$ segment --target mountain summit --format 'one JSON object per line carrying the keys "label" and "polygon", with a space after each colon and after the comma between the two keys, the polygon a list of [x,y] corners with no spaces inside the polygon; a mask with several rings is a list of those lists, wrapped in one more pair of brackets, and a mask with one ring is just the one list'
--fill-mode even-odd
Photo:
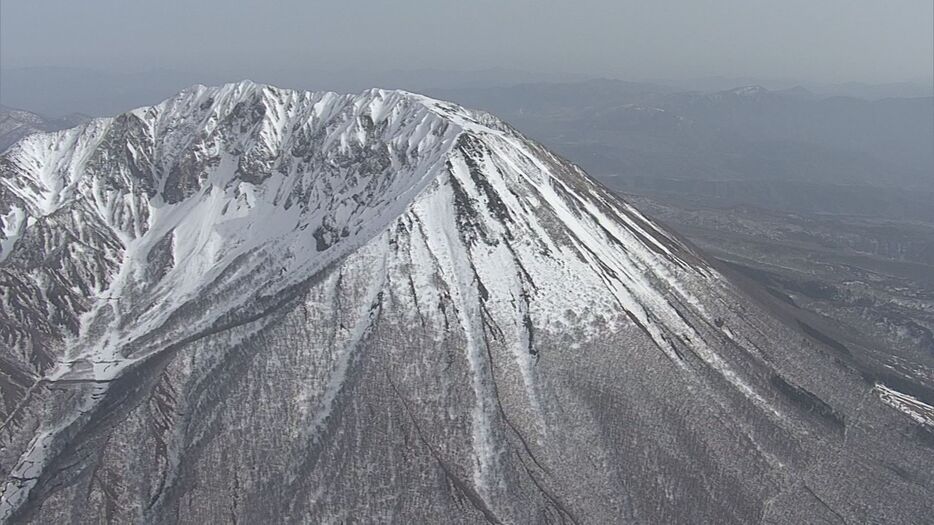
{"label": "mountain summit", "polygon": [[215,88],[196,86],[158,105],[64,131],[26,137],[0,158],[0,379],[2,494],[0,518],[38,522],[574,522],[686,522],[923,521],[932,512],[931,406],[866,378],[831,338],[803,334],[751,299],[695,250],[553,154],[492,116],[406,92],[371,90],[358,95],[297,92],[244,82]]}

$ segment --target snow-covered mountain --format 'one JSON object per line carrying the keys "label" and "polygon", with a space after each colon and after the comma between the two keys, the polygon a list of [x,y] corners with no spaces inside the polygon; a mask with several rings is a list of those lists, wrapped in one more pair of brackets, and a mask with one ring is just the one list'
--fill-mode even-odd
{"label": "snow-covered mountain", "polygon": [[816,519],[909,522],[932,512],[931,406],[862,375],[837,348],[796,331],[751,300],[697,252],[556,156],[491,116],[410,93],[372,90],[356,95],[296,92],[246,82],[214,88],[198,86],[160,104],[64,131],[27,137],[0,158],[0,385],[3,420],[0,460],[4,474],[0,518],[41,522],[544,522],[784,522]]}
{"label": "snow-covered mountain", "polygon": [[5,151],[8,147],[27,135],[45,130],[45,122],[40,116],[30,112],[10,108],[0,105],[0,152]]}
{"label": "snow-covered mountain", "polygon": [[0,153],[2,153],[9,147],[24,137],[34,133],[54,131],[72,127],[89,120],[87,116],[75,113],[56,119],[48,119],[34,113],[0,105]]}

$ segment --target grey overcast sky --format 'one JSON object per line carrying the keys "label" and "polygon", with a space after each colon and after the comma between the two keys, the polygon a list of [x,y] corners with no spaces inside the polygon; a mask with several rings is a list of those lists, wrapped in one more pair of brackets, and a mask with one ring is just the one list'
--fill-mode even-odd
{"label": "grey overcast sky", "polygon": [[331,0],[2,0],[0,17],[0,65],[7,68],[41,66],[76,66],[122,72],[160,68],[231,72],[256,78],[269,69],[309,70],[314,68],[467,70],[493,68],[638,79],[715,76],[789,78],[821,82],[888,82],[931,79],[934,66],[934,3],[930,0],[637,0]]}

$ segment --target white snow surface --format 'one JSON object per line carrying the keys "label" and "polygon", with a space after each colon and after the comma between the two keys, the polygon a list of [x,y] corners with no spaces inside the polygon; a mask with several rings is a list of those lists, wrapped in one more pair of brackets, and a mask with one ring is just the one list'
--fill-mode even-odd
{"label": "white snow surface", "polygon": [[[123,116],[143,132],[142,144],[115,133],[116,119],[99,119],[70,130],[27,137],[7,154],[16,174],[0,180],[25,205],[7,214],[3,255],[9,254],[29,220],[48,216],[83,199],[124,246],[123,264],[83,325],[106,308],[119,316],[121,293],[143,291],[153,304],[128,327],[76,335],[65,362],[48,377],[111,379],[128,363],[146,357],[146,353],[125,354],[128,344],[161,326],[172,312],[214,285],[237,258],[250,260],[237,276],[252,272],[253,294],[239,294],[242,302],[272,295],[305,279],[376,236],[409,212],[429,226],[427,244],[441,243],[442,267],[464,279],[474,279],[466,265],[473,261],[480,277],[493,291],[506,290],[517,272],[503,272],[516,259],[535,266],[526,270],[551,286],[568,288],[541,294],[535,305],[557,315],[544,321],[559,322],[565,309],[588,306],[594,310],[617,303],[653,330],[652,309],[665,301],[645,275],[660,274],[666,282],[676,280],[655,252],[677,259],[667,246],[675,242],[628,205],[611,201],[575,168],[552,156],[491,116],[411,93],[374,89],[359,95],[289,91],[246,81],[215,88],[195,86],[156,106],[135,110]],[[473,136],[480,149],[472,160],[513,219],[514,258],[501,245],[471,246],[481,254],[464,252],[451,200],[450,181],[455,180],[476,202],[473,220],[494,237],[504,236],[502,219],[489,214],[488,196],[473,182],[458,140],[465,135]],[[205,164],[188,195],[168,201],[165,187],[172,171],[193,159]],[[172,265],[159,280],[146,280],[147,260],[156,244],[170,238]],[[154,190],[146,194],[125,164],[149,162]],[[387,166],[359,168],[353,157],[385,156]],[[263,180],[243,176],[245,160],[257,161]],[[124,140],[125,159],[115,158],[111,135]],[[570,176],[582,183],[587,194],[579,195],[563,179]],[[202,322],[206,327],[224,312],[206,312]],[[323,225],[326,241],[323,250],[313,233]],[[260,107],[261,116],[241,115],[244,107]],[[72,365],[78,360],[94,364],[78,373]],[[310,160],[296,156],[296,148],[306,148]],[[592,298],[602,296],[607,304],[593,305]],[[561,256],[539,257],[543,249]],[[593,269],[608,266],[614,276]],[[574,234],[568,242],[563,229]]]}
{"label": "white snow surface", "polygon": [[916,422],[929,427],[934,427],[934,408],[911,395],[896,390],[882,383],[875,383],[873,390],[880,398],[883,402],[905,414]]}
{"label": "white snow surface", "polygon": [[[434,276],[440,275],[456,307],[456,321],[465,335],[475,393],[472,440],[478,457],[473,480],[484,498],[498,466],[489,431],[492,397],[481,349],[484,315],[512,321],[499,329],[508,335],[530,406],[537,406],[537,387],[532,366],[534,338],[529,326],[557,330],[638,324],[674,362],[674,339],[695,341],[697,355],[754,402],[778,416],[765,400],[709,348],[670,302],[670,297],[701,309],[689,291],[698,279],[716,286],[719,276],[686,247],[631,207],[613,197],[574,166],[541,148],[493,117],[411,93],[373,89],[358,95],[300,92],[243,82],[212,88],[197,85],[156,106],[138,109],[114,119],[97,119],[76,129],[27,137],[5,155],[11,174],[0,181],[19,201],[5,217],[1,265],[35,221],[66,210],[92,214],[123,247],[122,263],[81,320],[81,331],[68,339],[64,358],[41,381],[92,381],[103,386],[133,366],[191,337],[220,327],[233,313],[270,301],[362,248],[388,259],[397,232],[408,232],[416,308],[438,324],[440,294]],[[44,428],[14,470],[0,502],[0,517],[23,502],[46,461],[40,444],[56,430]],[[342,382],[350,355],[368,329],[369,304],[386,282],[376,275],[323,396],[321,411],[311,421],[320,427]],[[214,306],[186,312],[183,325],[172,320],[187,304],[212,298]]]}

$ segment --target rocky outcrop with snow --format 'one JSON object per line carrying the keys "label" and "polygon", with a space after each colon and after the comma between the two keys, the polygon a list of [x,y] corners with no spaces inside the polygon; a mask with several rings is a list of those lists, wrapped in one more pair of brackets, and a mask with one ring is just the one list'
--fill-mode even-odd
{"label": "rocky outcrop with snow", "polygon": [[374,90],[357,95],[295,92],[246,82],[214,88],[194,87],[158,105],[57,133],[29,136],[0,158],[0,307],[2,432],[0,517],[6,520],[151,522],[242,521],[246,522],[419,521],[446,522],[789,522],[815,517],[856,522],[868,515],[894,522],[929,515],[932,500],[929,426],[890,407],[847,362],[762,310],[684,243],[557,157],[489,115],[410,93]]}

